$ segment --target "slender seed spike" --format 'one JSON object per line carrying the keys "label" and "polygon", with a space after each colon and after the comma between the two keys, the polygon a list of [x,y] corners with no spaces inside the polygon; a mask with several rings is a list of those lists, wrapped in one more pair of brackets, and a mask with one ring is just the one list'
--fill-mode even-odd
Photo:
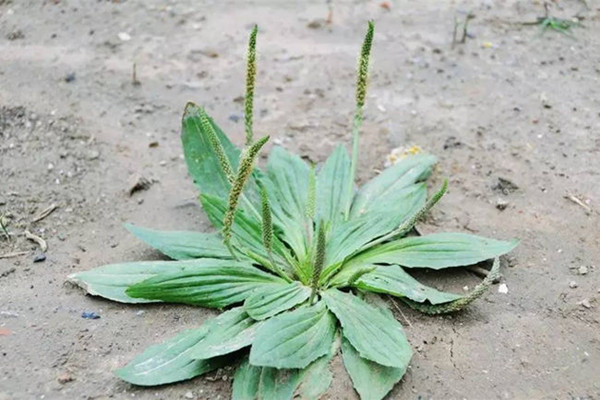
{"label": "slender seed spike", "polygon": [[271,259],[272,250],[273,232],[273,228],[272,217],[268,198],[267,193],[265,188],[261,185],[261,189],[262,223],[262,234],[263,244],[268,253]]}
{"label": "slender seed spike", "polygon": [[283,278],[290,282],[289,278],[276,263],[273,256],[273,235],[274,237],[273,228],[272,215],[267,192],[264,186],[259,183],[261,193],[262,223],[262,234],[263,244],[268,254],[269,262],[271,265],[271,269]]}
{"label": "slender seed spike", "polygon": [[396,234],[393,236],[402,235],[408,233],[421,218],[443,197],[447,190],[449,180],[445,179],[441,187],[426,203],[422,208],[409,219],[402,224],[395,230]]}
{"label": "slender seed spike", "polygon": [[368,69],[370,54],[374,33],[374,25],[373,21],[368,21],[368,29],[362,45],[358,71],[356,93],[356,103],[357,109],[361,109],[364,106],[367,90]]}
{"label": "slender seed spike", "polygon": [[370,54],[373,40],[374,30],[374,22],[369,20],[367,32],[364,39],[361,51],[357,76],[356,97],[356,108],[353,120],[353,140],[350,176],[348,186],[349,200],[345,210],[345,218],[348,218],[353,197],[352,194],[354,190],[354,183],[357,167],[359,148],[359,139],[360,129],[363,118],[363,109],[366,97],[368,82],[368,73]]}
{"label": "slender seed spike", "polygon": [[431,315],[436,315],[450,313],[462,310],[464,308],[475,300],[482,296],[500,275],[499,270],[500,264],[498,256],[494,260],[492,267],[487,276],[480,284],[475,287],[473,291],[464,297],[447,303],[432,305],[425,304],[416,302],[406,298],[401,298],[404,302],[412,308],[423,313]]}
{"label": "slender seed spike", "polygon": [[325,260],[326,242],[326,238],[325,229],[323,221],[319,222],[319,227],[317,235],[317,244],[315,260],[313,269],[312,286],[312,290],[311,295],[309,300],[309,304],[312,304],[319,284],[319,280],[324,264]]}
{"label": "slender seed spike", "polygon": [[200,113],[200,118],[202,129],[207,133],[210,144],[218,159],[219,163],[229,182],[231,185],[233,183],[234,175],[230,162],[225,153],[225,151],[212,125],[209,120],[208,116],[204,110],[202,109]]}
{"label": "slender seed spike", "polygon": [[348,286],[352,286],[359,279],[364,275],[369,273],[375,270],[377,268],[374,266],[369,267],[363,268],[358,270],[353,274],[351,276],[348,280]]}
{"label": "slender seed spike", "polygon": [[248,47],[247,61],[246,78],[245,110],[245,122],[246,146],[250,146],[253,141],[253,102],[256,72],[256,39],[258,27],[255,25],[250,35]]}
{"label": "slender seed spike", "polygon": [[237,207],[245,184],[253,169],[256,158],[260,150],[268,140],[270,136],[265,136],[248,148],[242,153],[241,159],[237,175],[234,180],[231,189],[229,193],[228,206],[224,219],[223,235],[224,241],[231,252],[230,240],[231,242],[231,232]]}

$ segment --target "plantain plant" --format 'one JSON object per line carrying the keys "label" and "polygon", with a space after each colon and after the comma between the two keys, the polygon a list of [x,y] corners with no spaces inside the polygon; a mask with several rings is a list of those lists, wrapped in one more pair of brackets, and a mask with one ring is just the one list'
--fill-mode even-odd
{"label": "plantain plant", "polygon": [[[256,26],[250,34],[245,103],[246,148],[240,152],[202,108],[189,102],[183,114],[182,143],[189,172],[200,192],[202,207],[218,233],[175,231],[166,232],[126,225],[134,235],[174,260],[112,264],[72,275],[70,279],[85,288],[88,293],[123,303],[171,302],[224,310],[222,314],[148,349],[115,373],[126,382],[142,386],[159,385],[190,379],[240,359],[232,388],[232,399],[316,399],[329,388],[332,378],[328,365],[338,351],[361,399],[382,399],[405,374],[413,353],[400,323],[377,294],[387,294],[426,314],[457,312],[483,293],[498,273],[498,257],[515,248],[517,241],[504,242],[463,233],[441,233],[419,236],[413,228],[419,220],[446,192],[447,182],[428,200],[425,182],[437,158],[426,154],[412,155],[390,167],[357,190],[355,183],[360,131],[367,88],[368,64],[374,29],[370,21],[359,60],[351,158],[340,145],[318,170],[279,146],[273,148],[264,171],[255,166],[257,156],[269,137],[254,139],[252,111],[256,65]],[[406,271],[415,268],[441,269],[475,264],[489,259],[495,259],[488,277],[467,296],[445,293],[419,283]]]}

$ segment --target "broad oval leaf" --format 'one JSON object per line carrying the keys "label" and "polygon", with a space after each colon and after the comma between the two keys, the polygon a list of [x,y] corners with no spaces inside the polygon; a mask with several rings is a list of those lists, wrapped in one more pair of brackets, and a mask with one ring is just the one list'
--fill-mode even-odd
{"label": "broad oval leaf", "polygon": [[377,263],[396,264],[406,267],[415,267],[437,269],[460,266],[470,265],[508,253],[518,244],[518,240],[506,241],[500,241],[470,234],[458,233],[438,233],[422,236],[408,237],[386,243],[375,247],[357,256],[363,263]]}
{"label": "broad oval leaf", "polygon": [[[182,120],[182,132],[181,136],[185,158],[189,172],[193,179],[195,184],[202,194],[212,195],[222,199],[226,199],[230,188],[229,182],[219,163],[217,156],[212,147],[207,132],[203,129],[200,116],[203,110],[193,103],[187,103]],[[215,123],[209,116],[209,121],[223,147],[226,156],[231,164],[234,172],[237,168],[240,152],[228,139],[219,127]]]}
{"label": "broad oval leaf", "polygon": [[341,267],[341,263],[358,253],[371,242],[393,231],[403,222],[408,219],[423,206],[426,198],[426,189],[424,185],[417,185],[417,190],[410,189],[407,195],[400,204],[390,205],[380,211],[373,211],[350,220],[340,223],[332,234],[327,245],[327,265],[322,275],[321,282],[324,282]]}
{"label": "broad oval leaf", "polygon": [[304,368],[311,362],[328,352],[334,339],[335,331],[335,319],[325,306],[323,301],[311,306],[302,307],[293,311],[281,314],[268,320],[259,328],[250,353],[250,361],[253,365],[280,368]]}
{"label": "broad oval leaf", "polygon": [[130,224],[125,224],[126,228],[139,239],[168,256],[176,260],[183,260],[201,258],[208,258],[231,259],[231,255],[223,243],[221,237],[217,234],[210,234],[197,232],[183,231],[161,231],[140,227]]}
{"label": "broad oval leaf", "polygon": [[229,361],[227,357],[221,357],[205,360],[196,360],[190,357],[190,349],[205,338],[208,329],[206,325],[196,329],[187,330],[160,344],[151,346],[124,367],[117,370],[115,374],[124,380],[135,385],[150,386],[165,384],[193,378],[220,367],[224,365]]}
{"label": "broad oval leaf", "polygon": [[310,171],[308,165],[298,156],[276,145],[271,151],[267,166],[265,184],[276,223],[281,229],[281,237],[287,242],[297,255],[304,255],[306,251],[305,233],[307,218],[308,187]]}
{"label": "broad oval leaf", "polygon": [[266,286],[255,291],[244,303],[244,308],[250,317],[256,320],[263,320],[287,310],[303,302],[309,298],[311,289],[297,282],[292,282]]}
{"label": "broad oval leaf", "polygon": [[[126,294],[131,297],[195,305],[206,307],[220,308],[243,301],[256,289],[270,284],[286,282],[280,278],[260,270],[248,264],[223,260],[213,260],[213,266],[200,265],[196,266],[191,265],[178,272],[166,274],[162,274],[131,286],[126,290]],[[189,261],[193,263],[198,261]]]}
{"label": "broad oval leaf", "polygon": [[322,293],[323,300],[341,323],[343,334],[360,354],[364,358],[385,366],[399,368],[406,368],[412,356],[412,350],[405,336],[401,324],[390,315],[380,311],[363,300],[352,294],[342,292],[336,289],[330,289]]}
{"label": "broad oval leaf", "polygon": [[197,343],[189,352],[189,356],[194,359],[207,359],[231,353],[235,351],[250,345],[253,342],[257,328],[261,325],[247,315],[242,306],[223,313],[211,321],[208,332],[203,340]]}
{"label": "broad oval leaf", "polygon": [[167,274],[180,271],[191,265],[197,266],[202,265],[214,265],[214,260],[202,259],[203,260],[185,261],[148,261],[112,264],[99,267],[94,269],[73,274],[68,277],[69,281],[76,284],[86,290],[89,295],[100,296],[115,301],[125,303],[146,303],[160,301],[156,300],[129,297],[126,293],[126,289],[130,286],[141,282],[152,277],[162,274]]}
{"label": "broad oval leaf", "polygon": [[375,270],[364,275],[358,279],[353,286],[363,290],[378,293],[384,293],[399,297],[404,297],[420,303],[427,301],[432,304],[441,304],[460,299],[462,296],[452,293],[442,292],[422,284],[411,276],[400,267],[396,265],[378,266]]}
{"label": "broad oval leaf", "polygon": [[350,170],[351,163],[346,149],[340,145],[332,153],[318,173],[316,179],[317,200],[316,205],[317,217],[329,224],[329,228],[332,229],[343,219],[344,213],[349,204],[352,194],[349,190]]}
{"label": "broad oval leaf", "polygon": [[406,371],[406,367],[402,368],[387,367],[361,357],[357,350],[353,347],[347,339],[344,339],[342,343],[342,353],[344,365],[353,382],[354,387],[360,396],[361,400],[382,400],[386,395],[402,377]]}
{"label": "broad oval leaf", "polygon": [[404,190],[408,188],[415,183],[425,179],[430,175],[432,166],[436,163],[436,157],[431,155],[422,154],[408,157],[401,161],[386,169],[380,174],[362,186],[353,199],[352,207],[350,217],[354,218],[375,209],[380,209],[383,207],[393,206],[401,200]]}
{"label": "broad oval leaf", "polygon": [[232,400],[289,400],[293,398],[317,400],[330,387],[333,377],[328,365],[340,346],[334,341],[328,354],[319,358],[304,369],[281,369],[251,365],[246,357],[239,367],[234,377]]}
{"label": "broad oval leaf", "polygon": [[262,371],[262,367],[259,367],[251,365],[246,357],[239,366],[234,376],[232,388],[232,400],[256,400],[258,396],[259,385]]}

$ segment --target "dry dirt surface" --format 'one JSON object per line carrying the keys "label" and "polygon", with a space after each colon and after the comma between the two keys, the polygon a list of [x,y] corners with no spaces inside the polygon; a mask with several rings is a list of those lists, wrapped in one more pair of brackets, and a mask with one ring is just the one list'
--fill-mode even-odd
{"label": "dry dirt surface", "polygon": [[[160,229],[210,230],[185,167],[178,134],[182,108],[189,99],[204,105],[237,144],[243,139],[242,106],[245,46],[250,27],[259,23],[259,70],[255,110],[257,131],[271,134],[274,141],[315,162],[322,162],[338,142],[349,144],[356,58],[368,18],[377,21],[371,79],[360,163],[360,180],[373,176],[393,147],[415,144],[441,157],[431,185],[450,177],[450,192],[419,228],[423,232],[454,230],[523,241],[501,267],[507,294],[498,285],[466,311],[450,316],[428,317],[404,308],[395,311],[416,351],[407,374],[388,397],[394,399],[600,399],[600,8],[595,0],[552,2],[550,14],[564,19],[579,14],[582,25],[570,29],[575,38],[523,24],[545,14],[541,1],[332,1],[330,22],[327,1],[59,0],[0,0],[0,210],[11,234],[11,241],[0,232],[0,391],[0,399],[228,399],[233,371],[225,368],[192,381],[150,389],[130,386],[112,373],[150,345],[199,324],[214,312],[185,306],[127,306],[84,295],[83,291],[65,282],[68,274],[108,263],[160,257],[124,231],[123,221]],[[421,275],[442,289],[462,291],[481,279],[463,270]],[[323,399],[357,399],[339,360],[333,364],[334,384]],[[451,44],[455,17],[462,22],[467,12],[474,13],[466,43]],[[135,177],[144,176],[152,185],[130,196],[129,190]],[[23,236],[25,230],[46,240],[48,251]],[[82,319],[82,312],[96,312],[100,319]],[[138,84],[133,83],[132,70],[136,63]],[[57,209],[35,222],[53,204]]]}

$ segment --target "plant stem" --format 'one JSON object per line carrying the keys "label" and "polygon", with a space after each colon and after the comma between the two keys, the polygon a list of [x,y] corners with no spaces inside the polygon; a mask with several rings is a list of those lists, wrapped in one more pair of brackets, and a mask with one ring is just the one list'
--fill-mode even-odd
{"label": "plant stem", "polygon": [[367,90],[367,84],[369,60],[374,31],[374,26],[373,21],[369,21],[368,25],[368,29],[363,42],[359,63],[357,78],[356,95],[356,108],[353,123],[353,141],[350,176],[348,184],[348,203],[345,210],[345,219],[348,219],[353,197],[354,187],[354,183],[358,161],[359,145],[360,128],[362,124],[363,116],[363,111]]}

